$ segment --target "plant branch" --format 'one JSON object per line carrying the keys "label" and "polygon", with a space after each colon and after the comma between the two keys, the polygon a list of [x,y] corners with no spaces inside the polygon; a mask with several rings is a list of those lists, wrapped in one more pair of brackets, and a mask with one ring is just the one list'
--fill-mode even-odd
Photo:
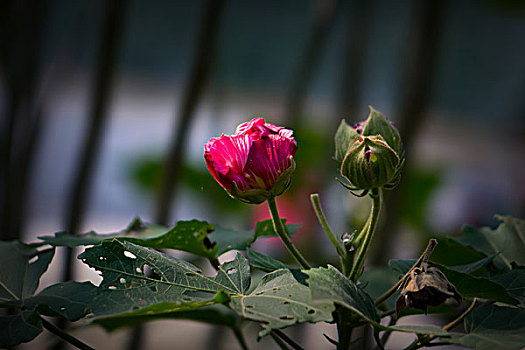
{"label": "plant branch", "polygon": [[429,259],[432,252],[437,245],[438,241],[434,239],[430,239],[428,245],[423,253],[413,265],[410,269],[398,282],[382,295],[376,299],[375,304],[380,305],[393,294],[394,294],[399,287],[403,282],[410,274],[413,269],[424,263],[428,262]]}
{"label": "plant branch", "polygon": [[342,248],[329,226],[324,213],[321,206],[318,193],[315,193],[310,196],[311,203],[320,224],[328,237],[340,256],[342,257],[346,255],[345,250]]}
{"label": "plant branch", "polygon": [[73,345],[79,349],[84,350],[93,350],[95,349],[91,347],[71,335],[60,329],[45,319],[41,317],[42,324],[46,329],[59,337],[65,341]]}
{"label": "plant branch", "polygon": [[276,202],[274,197],[267,200],[275,231],[284,243],[288,250],[294,257],[301,266],[305,269],[311,269],[308,263],[306,260],[297,249],[290,240],[287,234],[286,229],[281,220],[278,211]]}
{"label": "plant branch", "polygon": [[369,224],[362,244],[357,257],[350,274],[350,279],[355,282],[359,277],[363,266],[367,251],[371,241],[378,219],[381,207],[382,195],[382,191],[379,187],[376,194],[372,196],[373,200],[370,216]]}
{"label": "plant branch", "polygon": [[[413,350],[418,349],[425,346],[435,346],[436,344],[430,342],[438,337],[437,335],[431,335],[429,336],[425,336],[415,340],[404,350]],[[474,298],[470,306],[460,315],[455,319],[446,325],[441,328],[444,330],[449,330],[453,328],[461,322],[475,307],[477,303],[478,299]],[[443,346],[443,343],[439,344]]]}
{"label": "plant branch", "polygon": [[235,336],[240,345],[243,350],[248,350],[248,347],[245,340],[243,335],[239,327],[233,327],[232,329]]}
{"label": "plant branch", "polygon": [[276,335],[274,331],[270,332],[270,335],[280,348],[280,349],[285,350],[290,350],[290,349],[286,344],[280,337]]}
{"label": "plant branch", "polygon": [[478,300],[477,298],[474,298],[470,306],[457,318],[441,328],[444,330],[449,330],[455,327],[460,322],[474,309],[476,304]]}
{"label": "plant branch", "polygon": [[283,332],[277,329],[275,329],[271,331],[294,349],[297,350],[304,350],[302,347],[289,337]]}

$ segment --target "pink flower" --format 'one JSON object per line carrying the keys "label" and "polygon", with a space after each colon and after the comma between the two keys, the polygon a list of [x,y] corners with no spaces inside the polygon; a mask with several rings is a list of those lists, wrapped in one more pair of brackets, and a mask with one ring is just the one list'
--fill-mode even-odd
{"label": "pink flower", "polygon": [[238,126],[234,135],[222,135],[217,138],[212,138],[204,147],[204,157],[209,171],[217,181],[232,197],[249,203],[258,204],[272,197],[282,194],[289,185],[292,173],[295,167],[294,157],[297,149],[297,144],[292,135],[293,131],[265,122],[263,118],[258,117]]}

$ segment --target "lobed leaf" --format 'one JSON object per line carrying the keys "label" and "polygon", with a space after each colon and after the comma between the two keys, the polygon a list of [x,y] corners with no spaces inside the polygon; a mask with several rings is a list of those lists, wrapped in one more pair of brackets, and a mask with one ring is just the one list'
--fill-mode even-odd
{"label": "lobed leaf", "polygon": [[512,269],[513,264],[521,266],[525,266],[525,220],[514,218],[510,216],[495,216],[501,222],[498,227],[494,230],[487,227],[477,228],[471,226],[467,226],[462,229],[465,234],[464,238],[459,239],[460,242],[473,248],[478,251],[490,256],[496,256],[494,261],[500,268]]}
{"label": "lobed leaf", "polygon": [[432,326],[407,325],[397,326],[385,326],[380,324],[380,318],[373,300],[368,294],[347,278],[331,265],[326,268],[317,268],[308,270],[303,272],[309,275],[308,282],[313,301],[325,304],[337,304],[341,306],[370,323],[375,327],[382,330],[405,332],[409,332],[419,334],[425,334],[446,335],[448,333],[440,328]]}
{"label": "lobed leaf", "polygon": [[[91,231],[82,235],[71,235],[61,231],[51,236],[43,236],[39,237],[43,242],[55,246],[63,246],[74,247],[84,245],[95,245],[116,239],[155,249],[173,249],[188,252],[206,258],[215,258],[228,251],[235,250],[244,250],[258,238],[263,237],[276,236],[271,220],[265,220],[257,223],[255,230],[235,230],[212,225],[205,221],[194,220],[180,221],[171,229],[161,226],[146,224],[136,218],[125,230],[116,233],[102,234]],[[290,235],[294,233],[300,225],[285,225]]]}
{"label": "lobed leaf", "polygon": [[24,342],[29,342],[42,332],[42,324],[38,313],[32,310],[26,310],[16,315],[0,316],[0,348],[9,348]]}
{"label": "lobed leaf", "polygon": [[286,269],[281,269],[265,275],[256,287],[250,294],[244,295],[234,295],[231,300],[230,305],[234,311],[244,318],[261,323],[263,329],[259,334],[259,338],[269,334],[272,329],[278,329],[287,327],[298,323],[307,322],[332,321],[332,313],[334,306],[326,303],[322,304],[313,304],[311,301],[309,288],[296,280],[290,270]]}
{"label": "lobed leaf", "polygon": [[246,292],[250,284],[250,269],[247,260],[238,253],[234,261],[223,264],[214,278],[203,275],[199,269],[189,263],[157,251],[148,249],[129,242],[114,240],[88,249],[78,257],[84,262],[102,273],[103,279],[99,287],[98,295],[94,298],[92,309],[95,316],[107,316],[130,312],[161,303],[169,303],[173,305],[164,304],[164,309],[170,308],[161,312],[172,312],[178,308],[186,310],[190,307],[207,305],[221,301],[216,300],[216,295],[221,291],[230,294],[237,294]]}
{"label": "lobed leaf", "polygon": [[525,310],[518,308],[495,306],[497,305],[490,305],[476,308],[464,320],[466,334],[450,333],[451,337],[446,340],[452,343],[479,350],[492,350],[496,349],[519,350],[525,348]]}
{"label": "lobed leaf", "polygon": [[0,266],[5,267],[0,270],[0,303],[7,302],[20,301],[33,295],[37,288],[42,275],[47,269],[54,255],[54,249],[48,249],[40,251],[18,242],[10,242],[0,241]]}
{"label": "lobed leaf", "polygon": [[506,289],[510,296],[514,298],[519,301],[519,306],[525,309],[525,269],[516,269],[497,275],[491,276],[491,280],[502,285]]}

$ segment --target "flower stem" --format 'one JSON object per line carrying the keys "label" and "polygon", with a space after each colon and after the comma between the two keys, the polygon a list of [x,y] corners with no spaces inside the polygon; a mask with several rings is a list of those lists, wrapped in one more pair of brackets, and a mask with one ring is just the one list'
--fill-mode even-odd
{"label": "flower stem", "polygon": [[305,269],[310,269],[309,264],[293,244],[290,240],[287,234],[286,229],[281,220],[278,211],[276,202],[274,197],[268,198],[268,204],[274,227],[274,229],[285,245],[290,253],[291,253],[300,265]]}
{"label": "flower stem", "polygon": [[372,197],[373,199],[369,222],[364,240],[362,244],[355,262],[350,275],[350,279],[355,282],[359,277],[363,266],[367,251],[369,247],[378,219],[381,207],[382,197],[382,191],[380,188],[372,191],[373,193]]}
{"label": "flower stem", "polygon": [[327,221],[321,206],[318,193],[313,193],[310,197],[313,208],[320,224],[328,237],[340,256],[343,257],[346,255],[345,250],[341,246],[330,228]]}
{"label": "flower stem", "polygon": [[338,333],[338,337],[337,350],[349,350],[350,348],[351,340],[352,336],[353,328],[349,327],[346,327],[347,323],[345,317],[344,310],[339,310],[338,314],[337,329]]}
{"label": "flower stem", "polygon": [[91,347],[71,335],[60,329],[45,319],[41,317],[41,321],[43,326],[49,331],[61,338],[65,341],[73,345],[79,349],[84,350],[93,350],[95,349]]}
{"label": "flower stem", "polygon": [[233,327],[232,329],[237,340],[238,340],[239,344],[243,350],[248,350],[248,347],[245,340],[243,335],[239,327]]}

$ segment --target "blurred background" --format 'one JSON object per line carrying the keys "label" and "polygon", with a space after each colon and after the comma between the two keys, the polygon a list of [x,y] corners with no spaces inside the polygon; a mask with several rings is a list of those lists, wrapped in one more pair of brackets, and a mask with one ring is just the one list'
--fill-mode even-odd
{"label": "blurred background", "polygon": [[[34,241],[38,236],[64,230],[77,234],[91,230],[110,232],[122,230],[137,215],[148,222],[172,225],[178,220],[195,218],[239,229],[252,228],[257,220],[268,218],[266,205],[250,206],[231,200],[208,173],[202,156],[203,146],[209,138],[234,132],[236,125],[260,114],[269,122],[293,129],[298,142],[297,169],[291,189],[278,200],[283,215],[292,223],[303,224],[294,241],[317,265],[336,260],[310,209],[309,194],[318,191],[330,223],[338,234],[356,229],[368,214],[368,200],[355,199],[334,180],[338,167],[333,158],[333,136],[342,117],[351,123],[367,118],[369,104],[397,124],[405,145],[407,162],[401,185],[386,195],[386,204],[368,265],[382,265],[392,258],[413,257],[430,235],[459,235],[462,224],[495,225],[494,214],[525,216],[525,2],[517,0],[400,0],[295,0],[267,1],[211,0],[194,1],[84,0],[1,0],[0,5],[0,238]],[[125,330],[109,335],[98,329],[79,330],[79,336],[98,348],[172,348],[175,341],[181,349],[234,348],[232,335],[223,335],[213,327],[178,321],[154,322],[139,331]],[[96,274],[74,262],[77,253],[60,249],[41,286],[64,279],[97,279]],[[308,325],[302,331],[305,348],[331,348],[321,334],[336,335],[331,325]],[[246,337],[256,349],[274,346],[270,339],[255,343],[256,326],[249,326]],[[271,241],[258,243],[261,250],[272,249],[271,255],[285,259],[287,254]],[[36,339],[42,347],[53,345],[45,334]]]}

